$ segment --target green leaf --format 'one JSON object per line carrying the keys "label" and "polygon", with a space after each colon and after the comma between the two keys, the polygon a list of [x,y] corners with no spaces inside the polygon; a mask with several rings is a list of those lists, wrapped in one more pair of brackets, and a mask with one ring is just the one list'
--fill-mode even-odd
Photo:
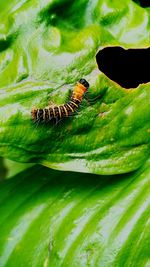
{"label": "green leaf", "polygon": [[[22,1],[14,0],[4,1],[0,0],[0,115],[0,156],[22,162],[29,162],[40,163],[52,168],[102,174],[111,174],[124,173],[136,170],[149,158],[150,132],[150,96],[149,83],[141,85],[137,89],[128,91],[113,82],[98,70],[95,57],[98,50],[106,46],[119,45],[126,48],[137,47],[149,47],[149,14],[147,10],[140,7],[130,0],[100,1],[91,1],[83,0],[77,1],[59,0]],[[31,120],[31,107],[45,108],[51,100],[57,105],[65,103],[69,99],[69,94],[78,80],[84,77],[91,83],[87,98],[84,99],[77,115],[63,120],[56,126],[51,124],[36,126]]]}
{"label": "green leaf", "polygon": [[35,166],[17,175],[13,178],[4,182],[1,186],[0,191],[0,212],[1,216],[0,225],[0,267],[14,267],[18,266],[27,267],[60,267],[69,267],[84,266],[97,267],[101,266],[106,267],[135,267],[142,267],[149,266],[149,253],[150,241],[149,221],[150,193],[148,188],[150,177],[150,166],[148,162],[142,169],[129,175],[107,176],[99,176],[88,174],[80,174],[68,172],[53,171],[44,167]]}

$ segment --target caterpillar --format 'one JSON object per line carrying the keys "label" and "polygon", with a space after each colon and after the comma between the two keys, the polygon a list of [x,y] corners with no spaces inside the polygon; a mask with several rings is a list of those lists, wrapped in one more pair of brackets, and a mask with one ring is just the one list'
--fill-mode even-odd
{"label": "caterpillar", "polygon": [[46,108],[43,109],[33,108],[31,112],[32,119],[35,121],[40,121],[47,122],[51,120],[51,119],[55,119],[58,120],[64,117],[68,117],[74,113],[78,108],[82,100],[85,93],[89,87],[89,84],[84,78],[80,79],[74,88],[73,92],[69,101],[65,104],[57,106],[50,106]]}

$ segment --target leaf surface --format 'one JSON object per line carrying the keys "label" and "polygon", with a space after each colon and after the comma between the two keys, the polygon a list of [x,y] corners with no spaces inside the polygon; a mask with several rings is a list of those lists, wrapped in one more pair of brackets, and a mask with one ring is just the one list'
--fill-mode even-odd
{"label": "leaf surface", "polygon": [[50,170],[49,168],[36,166],[24,171],[8,181],[3,182],[0,189],[1,200],[0,209],[1,218],[0,225],[0,267],[14,266],[39,267],[44,266],[57,267],[61,266],[68,267],[85,266],[97,267],[101,266],[106,267],[127,267],[131,266],[142,267],[149,266],[149,242],[150,238],[149,223],[149,212],[150,196],[149,191],[150,171],[149,162],[143,168],[129,175],[104,176],[100,176],[88,174],[79,174],[71,172],[63,172]]}
{"label": "leaf surface", "polygon": [[[132,1],[127,0],[121,1],[89,1],[85,0],[75,1],[50,1],[46,0],[34,1],[1,1],[0,6],[0,138],[0,155],[15,161],[40,163],[52,168],[100,174],[116,174],[129,172],[138,169],[149,157],[150,131],[150,96],[149,83],[140,85],[137,89],[126,90],[112,81],[98,70],[95,57],[97,52],[104,47],[108,46],[119,45],[126,48],[149,47],[149,14],[147,10],[140,7]],[[72,117],[64,119],[56,125],[50,124],[35,125],[31,120],[31,107],[43,108],[47,106],[49,101],[59,105],[67,102],[75,84],[83,76],[90,82],[90,88],[77,113]]]}

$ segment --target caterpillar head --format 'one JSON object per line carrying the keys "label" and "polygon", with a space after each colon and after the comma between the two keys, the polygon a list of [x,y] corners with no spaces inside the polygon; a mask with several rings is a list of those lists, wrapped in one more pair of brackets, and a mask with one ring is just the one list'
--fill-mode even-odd
{"label": "caterpillar head", "polygon": [[83,78],[82,77],[79,81],[80,85],[81,83],[87,90],[89,87],[89,83]]}

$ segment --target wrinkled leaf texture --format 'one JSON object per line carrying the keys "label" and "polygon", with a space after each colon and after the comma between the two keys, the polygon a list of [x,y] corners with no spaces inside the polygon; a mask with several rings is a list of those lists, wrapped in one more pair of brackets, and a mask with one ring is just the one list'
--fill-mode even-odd
{"label": "wrinkled leaf texture", "polygon": [[13,178],[4,182],[0,189],[0,212],[1,216],[0,225],[0,267],[17,267],[15,266],[38,267],[78,267],[92,266],[101,267],[148,267],[150,262],[149,259],[150,235],[149,227],[150,199],[149,189],[150,169],[149,162],[139,170],[127,175],[102,176],[69,172],[52,171],[48,168],[39,166],[35,166],[17,175]]}
{"label": "wrinkled leaf texture", "polygon": [[[26,267],[60,267],[87,267],[146,267],[150,265],[149,256],[149,191],[148,187],[150,175],[149,158],[150,128],[150,96],[149,83],[140,85],[137,89],[126,90],[112,81],[98,70],[95,59],[96,52],[104,47],[120,45],[125,48],[148,47],[150,42],[149,37],[149,14],[147,9],[143,9],[130,0],[75,1],[21,0],[10,0],[4,1],[0,0],[0,155],[17,161],[41,163],[51,168],[101,174],[106,176],[79,173],[54,171],[42,166],[35,166],[17,175],[10,180],[3,182],[0,188],[0,266],[11,267],[21,266]],[[49,100],[59,105],[66,102],[74,85],[81,77],[85,77],[90,83],[90,88],[87,96],[84,100],[78,114],[62,121],[56,127],[52,125],[41,125],[37,127],[32,123],[30,113],[32,106],[43,107],[47,105]]]}
{"label": "wrinkled leaf texture", "polygon": [[[22,1],[14,0],[4,1],[0,0],[0,7],[0,140],[0,155],[13,160],[24,162],[40,163],[51,168],[101,174],[115,174],[124,173],[136,170],[145,163],[149,155],[150,133],[150,96],[149,83],[140,85],[137,89],[128,91],[116,84],[98,70],[95,58],[97,52],[104,47],[120,45],[125,48],[149,47],[149,12],[130,0],[119,0],[89,1],[85,0],[75,1],[65,0],[61,1],[55,0]],[[33,106],[44,108],[50,101],[56,104],[64,104],[68,99],[74,85],[81,77],[85,77],[90,83],[90,89],[79,110],[75,116],[60,121],[57,126],[50,124],[35,125],[31,120],[31,110]]]}

